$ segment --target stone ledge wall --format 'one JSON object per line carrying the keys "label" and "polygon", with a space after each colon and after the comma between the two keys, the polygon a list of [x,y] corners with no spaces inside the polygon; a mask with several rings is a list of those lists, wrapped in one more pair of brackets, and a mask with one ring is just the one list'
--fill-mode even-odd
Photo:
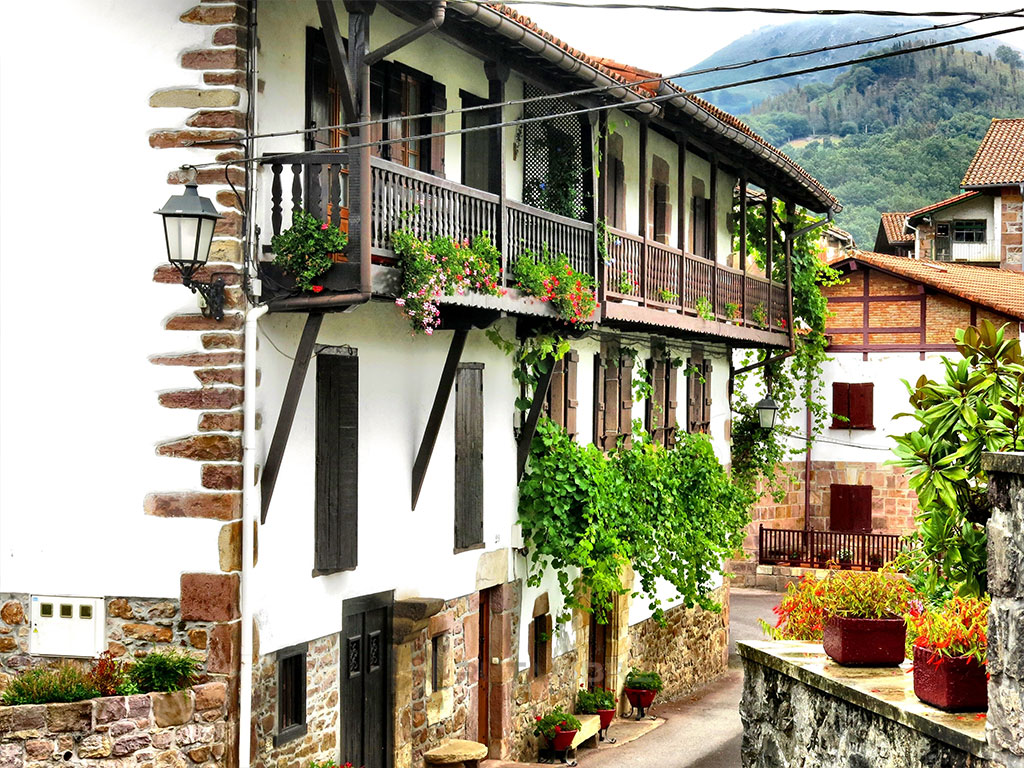
{"label": "stone ledge wall", "polygon": [[996,764],[888,718],[815,688],[744,656],[744,686],[740,712],[744,728],[741,753],[743,768],[788,768],[792,766],[839,766],[855,768],[999,768]]}
{"label": "stone ledge wall", "polygon": [[99,698],[80,702],[0,707],[0,768],[43,768],[47,765],[85,764],[98,768],[120,768],[129,764],[144,768],[218,768],[228,765],[227,695],[225,682],[217,681],[194,686],[191,690],[165,694],[157,693]]}

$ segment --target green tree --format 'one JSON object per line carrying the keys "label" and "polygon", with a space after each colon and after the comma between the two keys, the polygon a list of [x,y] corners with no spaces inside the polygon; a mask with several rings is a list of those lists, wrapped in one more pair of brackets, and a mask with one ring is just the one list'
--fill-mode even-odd
{"label": "green tree", "polygon": [[1020,52],[1006,45],[1001,45],[996,50],[996,55],[997,59],[1011,67],[1011,69],[1019,69],[1022,65],[1022,58]]}

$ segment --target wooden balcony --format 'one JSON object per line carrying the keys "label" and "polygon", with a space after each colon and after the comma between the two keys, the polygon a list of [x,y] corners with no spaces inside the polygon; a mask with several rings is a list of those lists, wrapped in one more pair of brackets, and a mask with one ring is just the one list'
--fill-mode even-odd
{"label": "wooden balcony", "polygon": [[607,261],[604,270],[604,316],[609,319],[679,328],[749,341],[761,344],[783,346],[788,344],[789,306],[787,286],[650,240],[609,227],[608,232]]}
{"label": "wooden balcony", "polygon": [[762,565],[779,565],[824,568],[830,560],[836,560],[841,567],[862,570],[876,570],[896,557],[903,547],[902,537],[894,534],[863,533],[763,528],[759,529],[758,563]]}

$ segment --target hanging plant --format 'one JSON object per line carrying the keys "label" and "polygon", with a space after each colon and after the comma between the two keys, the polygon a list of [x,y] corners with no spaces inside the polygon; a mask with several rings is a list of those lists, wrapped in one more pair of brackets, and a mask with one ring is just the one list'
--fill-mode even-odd
{"label": "hanging plant", "polygon": [[324,287],[314,282],[333,265],[336,255],[344,251],[348,241],[347,234],[304,211],[295,211],[293,215],[291,227],[271,239],[271,247],[275,255],[274,264],[295,278],[295,286],[302,290],[319,293]]}
{"label": "hanging plant", "polygon": [[528,250],[519,255],[513,267],[513,276],[517,285],[523,292],[550,303],[560,318],[573,325],[586,322],[591,318],[596,308],[596,294],[593,280],[589,275],[575,271],[564,254],[552,256],[546,245],[539,256]]}

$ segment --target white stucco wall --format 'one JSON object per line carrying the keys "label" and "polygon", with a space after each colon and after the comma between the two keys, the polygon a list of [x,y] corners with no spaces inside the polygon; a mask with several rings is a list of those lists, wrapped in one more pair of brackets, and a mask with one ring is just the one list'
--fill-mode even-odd
{"label": "white stucco wall", "polygon": [[[153,269],[167,259],[160,222],[153,212],[177,189],[166,184],[167,172],[199,154],[196,150],[153,150],[147,142],[151,129],[179,124],[185,110],[149,108],[149,95],[159,87],[201,85],[203,73],[182,71],[178,62],[182,49],[202,47],[212,32],[209,27],[177,23],[179,15],[196,4],[193,0],[153,0],[142,11],[135,0],[54,0],[46,5],[45,46],[60,55],[41,55],[39,39],[39,6],[10,5],[0,32],[0,149],[3,225],[0,229],[0,406],[2,474],[0,481],[0,590],[87,595],[177,596],[181,571],[217,571],[217,521],[145,517],[143,496],[153,490],[188,490],[199,486],[198,463],[155,456],[154,444],[195,431],[197,412],[158,407],[158,391],[198,385],[190,370],[154,366],[146,359],[153,353],[201,348],[197,334],[162,331],[164,318],[178,311],[196,312],[196,298],[181,286],[153,284]],[[57,151],[56,160],[46,156],[71,141],[75,148],[71,155]],[[58,84],[53,99],[41,83]]]}

